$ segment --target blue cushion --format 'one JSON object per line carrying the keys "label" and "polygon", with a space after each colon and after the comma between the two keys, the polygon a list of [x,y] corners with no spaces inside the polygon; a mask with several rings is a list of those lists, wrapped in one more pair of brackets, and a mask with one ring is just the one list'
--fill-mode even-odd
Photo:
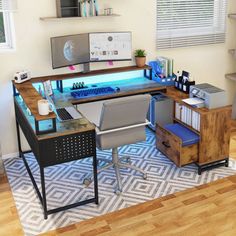
{"label": "blue cushion", "polygon": [[168,124],[164,126],[164,128],[177,136],[182,140],[182,146],[186,146],[194,144],[199,142],[199,135],[198,135],[189,129],[180,124],[176,123],[174,124]]}

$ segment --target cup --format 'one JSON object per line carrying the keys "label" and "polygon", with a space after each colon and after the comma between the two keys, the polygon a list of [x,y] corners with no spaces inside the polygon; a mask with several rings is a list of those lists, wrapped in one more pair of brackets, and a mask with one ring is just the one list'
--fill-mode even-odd
{"label": "cup", "polygon": [[38,103],[38,111],[40,115],[45,116],[43,115],[48,115],[49,113],[53,111],[52,106],[53,105],[49,103],[46,99],[41,99],[43,100],[39,100]]}

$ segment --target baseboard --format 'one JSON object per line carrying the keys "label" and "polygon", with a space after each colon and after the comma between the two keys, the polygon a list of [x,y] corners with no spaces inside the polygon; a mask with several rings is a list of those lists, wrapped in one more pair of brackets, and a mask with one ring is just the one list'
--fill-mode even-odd
{"label": "baseboard", "polygon": [[12,158],[19,157],[19,152],[15,152],[17,153],[13,153],[2,155],[2,159],[8,159]]}

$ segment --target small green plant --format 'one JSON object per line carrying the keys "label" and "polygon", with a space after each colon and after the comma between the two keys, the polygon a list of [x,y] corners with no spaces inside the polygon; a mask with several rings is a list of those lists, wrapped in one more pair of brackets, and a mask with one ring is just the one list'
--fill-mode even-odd
{"label": "small green plant", "polygon": [[145,57],[146,55],[146,54],[145,50],[140,49],[136,49],[138,50],[135,50],[135,57]]}

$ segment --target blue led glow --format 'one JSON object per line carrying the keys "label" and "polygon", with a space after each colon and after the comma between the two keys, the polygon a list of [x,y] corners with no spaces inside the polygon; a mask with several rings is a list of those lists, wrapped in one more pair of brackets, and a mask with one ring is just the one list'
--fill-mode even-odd
{"label": "blue led glow", "polygon": [[[70,79],[67,79],[63,80],[63,86],[64,88],[68,87],[72,87],[74,82],[75,83],[83,82],[86,84],[84,85],[98,84],[102,86],[103,83],[110,83],[118,81],[122,84],[132,83],[132,81],[135,81],[137,83],[140,79],[140,82],[144,79],[142,70],[137,70],[139,71],[134,71],[115,73],[98,75],[94,76],[82,77]],[[42,91],[43,89],[42,83],[34,83],[33,85],[38,91],[39,86],[41,86]],[[54,81],[52,81],[52,85],[53,89],[56,89],[56,82]],[[68,76],[69,78],[69,73]]]}

